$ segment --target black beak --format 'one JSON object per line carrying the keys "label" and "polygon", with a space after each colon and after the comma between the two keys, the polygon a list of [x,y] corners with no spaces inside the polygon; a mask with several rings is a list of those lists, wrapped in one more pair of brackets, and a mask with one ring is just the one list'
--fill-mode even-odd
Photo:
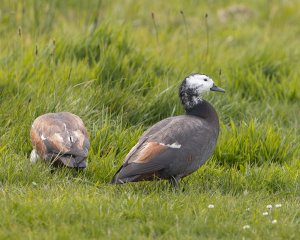
{"label": "black beak", "polygon": [[219,87],[214,84],[213,85],[210,89],[212,91],[216,91],[225,93],[225,90]]}

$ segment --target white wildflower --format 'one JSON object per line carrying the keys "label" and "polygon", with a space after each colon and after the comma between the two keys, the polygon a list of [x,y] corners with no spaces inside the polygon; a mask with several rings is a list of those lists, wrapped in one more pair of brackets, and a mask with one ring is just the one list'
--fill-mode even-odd
{"label": "white wildflower", "polygon": [[209,208],[211,209],[215,207],[214,206],[213,204],[209,204],[208,207]]}
{"label": "white wildflower", "polygon": [[250,229],[250,225],[245,225],[244,224],[243,229]]}
{"label": "white wildflower", "polygon": [[272,205],[267,205],[266,208],[268,209],[272,209]]}
{"label": "white wildflower", "polygon": [[246,211],[250,211],[250,208],[247,208]]}
{"label": "white wildflower", "polygon": [[275,208],[279,208],[282,207],[282,204],[277,204],[276,203]]}
{"label": "white wildflower", "polygon": [[275,218],[273,221],[272,219],[272,224],[276,224],[277,222],[277,220]]}
{"label": "white wildflower", "polygon": [[264,216],[266,216],[270,213],[266,212],[263,212],[262,215]]}

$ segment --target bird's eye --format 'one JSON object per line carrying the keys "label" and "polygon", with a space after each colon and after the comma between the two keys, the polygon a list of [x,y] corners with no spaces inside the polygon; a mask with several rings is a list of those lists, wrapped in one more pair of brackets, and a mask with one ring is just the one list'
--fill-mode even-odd
{"label": "bird's eye", "polygon": [[208,81],[207,77],[206,79],[205,77],[204,81]]}

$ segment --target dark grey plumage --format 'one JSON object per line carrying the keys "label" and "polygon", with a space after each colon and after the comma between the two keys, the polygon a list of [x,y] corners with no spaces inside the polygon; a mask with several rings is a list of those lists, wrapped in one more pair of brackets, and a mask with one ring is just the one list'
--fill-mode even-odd
{"label": "dark grey plumage", "polygon": [[194,74],[187,77],[182,83],[179,90],[179,95],[186,111],[186,115],[167,118],[157,123],[148,129],[141,137],[136,145],[134,146],[126,157],[124,163],[114,176],[111,182],[116,184],[146,180],[152,180],[156,178],[163,179],[167,179],[176,186],[179,179],[188,175],[195,171],[209,159],[215,147],[219,132],[219,122],[217,114],[213,107],[207,101],[200,99],[199,94],[208,90],[216,91],[225,91],[217,87],[209,77],[199,74]]}

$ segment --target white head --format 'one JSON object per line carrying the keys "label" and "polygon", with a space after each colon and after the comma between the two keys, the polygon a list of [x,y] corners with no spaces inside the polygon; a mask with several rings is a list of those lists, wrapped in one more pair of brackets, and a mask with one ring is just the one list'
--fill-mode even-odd
{"label": "white head", "polygon": [[186,88],[193,89],[194,89],[200,94],[204,92],[210,91],[214,84],[213,80],[209,77],[205,75],[199,74],[194,74],[189,76],[185,79],[186,83]]}
{"label": "white head", "polygon": [[191,108],[197,104],[202,101],[201,98],[201,94],[205,92],[212,91],[226,92],[225,91],[225,90],[216,86],[211,78],[206,75],[200,74],[192,74],[190,75],[184,79],[180,87],[179,94],[183,104],[186,109],[190,109]]}

